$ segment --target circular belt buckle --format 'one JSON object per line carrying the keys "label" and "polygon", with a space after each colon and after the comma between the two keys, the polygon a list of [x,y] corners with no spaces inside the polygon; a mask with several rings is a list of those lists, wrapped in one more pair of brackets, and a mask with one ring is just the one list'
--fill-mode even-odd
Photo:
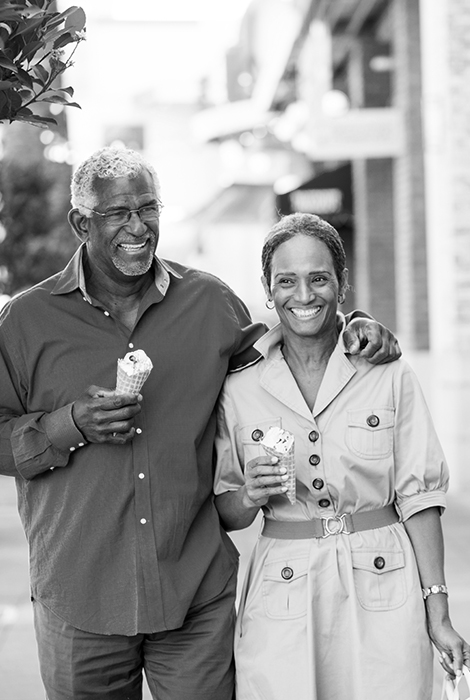
{"label": "circular belt buckle", "polygon": [[[323,526],[325,533],[321,538],[326,538],[332,535],[347,534],[351,534],[346,529],[345,518],[345,514],[332,516],[322,517],[323,522]],[[329,523],[334,523],[333,527]]]}

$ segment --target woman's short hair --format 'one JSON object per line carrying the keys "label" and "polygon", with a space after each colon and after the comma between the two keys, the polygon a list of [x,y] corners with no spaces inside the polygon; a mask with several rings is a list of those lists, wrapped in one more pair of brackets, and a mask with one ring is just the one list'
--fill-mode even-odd
{"label": "woman's short hair", "polygon": [[146,169],[153,179],[157,196],[160,200],[160,185],[157,173],[151,164],[147,162],[141,154],[133,150],[125,148],[105,147],[95,152],[78,166],[73,176],[71,186],[71,201],[73,207],[78,209],[83,216],[91,216],[90,209],[94,208],[97,204],[96,179],[106,179],[110,180],[121,177],[135,178]]}
{"label": "woman's short hair", "polygon": [[283,217],[270,230],[265,239],[262,251],[262,268],[264,277],[269,289],[271,282],[271,274],[272,260],[275,250],[283,243],[298,235],[310,236],[324,242],[332,256],[335,273],[339,282],[341,282],[346,265],[346,257],[342,240],[334,227],[318,215],[306,213],[294,213]]}

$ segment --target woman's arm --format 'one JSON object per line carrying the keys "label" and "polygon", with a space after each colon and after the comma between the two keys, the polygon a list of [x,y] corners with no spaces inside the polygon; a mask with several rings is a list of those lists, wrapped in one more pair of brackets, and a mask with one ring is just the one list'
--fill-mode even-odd
{"label": "woman's arm", "polygon": [[287,469],[277,466],[278,461],[277,457],[262,456],[248,462],[245,472],[245,484],[235,491],[228,491],[215,496],[215,503],[224,528],[229,531],[243,529],[247,527],[252,523],[261,507],[266,504],[271,496],[284,493],[288,490],[284,483],[287,479]]}
{"label": "woman's arm", "polygon": [[[407,532],[412,544],[415,554],[422,587],[427,588],[437,584],[445,584],[444,563],[444,544],[439,509],[435,506],[420,511],[408,518],[404,523]],[[458,634],[453,628],[450,620],[447,595],[442,593],[428,595],[425,602],[429,634],[432,641],[438,650],[442,658],[441,662],[448,673],[460,675],[463,662],[470,666],[470,647]]]}

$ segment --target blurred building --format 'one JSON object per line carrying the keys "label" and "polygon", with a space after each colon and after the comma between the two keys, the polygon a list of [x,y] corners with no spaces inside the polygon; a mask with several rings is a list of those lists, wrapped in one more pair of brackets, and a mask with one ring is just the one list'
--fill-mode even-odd
{"label": "blurred building", "polygon": [[[412,358],[430,399],[450,461],[460,464],[458,482],[470,488],[470,474],[463,463],[462,446],[468,444],[466,420],[470,407],[470,376],[465,348],[470,330],[470,4],[464,0],[302,0],[253,0],[246,14],[238,45],[227,55],[229,93],[235,101],[198,114],[196,132],[206,140],[237,141],[249,151],[258,145],[247,135],[265,126],[272,138],[303,157],[311,172],[308,178],[296,170],[273,184],[281,214],[295,209],[319,213],[338,225],[345,241],[353,273],[356,306],[366,309],[396,331],[408,356]],[[352,212],[347,212],[344,172],[351,172]]]}

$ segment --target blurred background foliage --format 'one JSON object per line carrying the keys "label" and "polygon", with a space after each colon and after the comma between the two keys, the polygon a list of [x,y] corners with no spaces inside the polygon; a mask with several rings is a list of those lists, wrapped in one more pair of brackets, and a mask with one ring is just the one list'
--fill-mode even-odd
{"label": "blurred background foliage", "polygon": [[[81,8],[74,6],[63,12],[57,12],[56,3],[51,0],[24,0],[20,2],[1,2],[0,8],[0,120],[9,125],[4,127],[4,156],[0,161],[0,294],[11,295],[34,284],[51,275],[64,266],[77,246],[67,221],[67,213],[70,207],[69,188],[72,167],[64,162],[58,163],[44,157],[44,140],[40,140],[43,130],[30,125],[51,128],[57,136],[66,138],[66,121],[62,111],[64,106],[79,106],[70,100],[74,88],[61,86],[60,80],[63,73],[72,63],[71,59],[76,46],[84,38],[85,14]],[[73,47],[68,58],[64,58],[64,46]],[[52,115],[50,106],[57,107]]]}

